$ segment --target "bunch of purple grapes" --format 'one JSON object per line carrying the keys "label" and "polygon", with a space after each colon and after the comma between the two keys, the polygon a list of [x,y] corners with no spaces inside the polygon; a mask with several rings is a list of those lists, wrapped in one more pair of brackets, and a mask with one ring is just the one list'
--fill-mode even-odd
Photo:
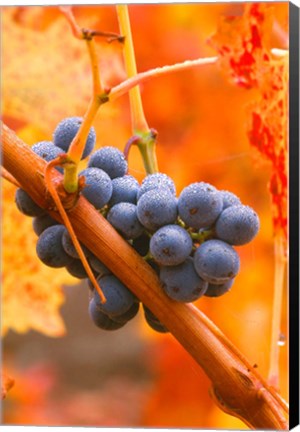
{"label": "bunch of purple grapes", "polygon": [[[123,153],[114,147],[104,147],[92,153],[96,138],[94,128],[91,128],[83,155],[83,159],[90,155],[87,168],[80,173],[85,179],[86,186],[81,193],[91,204],[105,216],[110,223],[152,267],[159,277],[162,289],[171,299],[181,302],[194,302],[203,296],[218,297],[228,292],[231,288],[240,268],[240,258],[234,247],[249,243],[256,235],[259,229],[259,217],[251,207],[242,204],[239,198],[231,192],[218,190],[213,186],[204,182],[193,183],[183,189],[177,198],[175,185],[172,179],[164,173],[148,174],[140,185],[133,176],[127,174],[128,165]],[[81,280],[88,277],[66,228],[53,219],[31,199],[24,190],[18,189],[16,193],[16,202],[19,209],[25,214],[33,217],[33,229],[39,237],[36,248],[37,254],[41,261],[51,267],[65,267],[69,273]],[[113,330],[122,327],[138,313],[140,301],[92,252],[82,245],[83,250],[107,300],[103,305],[98,294],[89,281],[92,296],[89,306],[90,317],[99,328]],[[63,120],[53,133],[53,142],[44,141],[34,145],[31,150],[47,161],[53,160],[61,153],[67,151],[83,120],[77,116]],[[167,332],[166,328],[147,307],[143,305],[144,316],[148,324],[156,331]]]}

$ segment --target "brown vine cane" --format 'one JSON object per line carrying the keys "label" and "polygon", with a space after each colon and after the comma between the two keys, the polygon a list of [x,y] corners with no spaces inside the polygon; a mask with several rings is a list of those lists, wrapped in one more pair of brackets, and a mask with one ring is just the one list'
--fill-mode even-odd
{"label": "brown vine cane", "polygon": [[[218,405],[228,413],[241,419],[249,426],[254,429],[288,429],[286,404],[276,392],[266,382],[231,342],[226,337],[201,311],[191,304],[184,304],[173,301],[166,296],[161,289],[157,275],[151,268],[92,206],[81,195],[77,204],[68,214],[73,227],[80,241],[84,244],[152,311],[203,369],[212,382],[214,392],[218,400]],[[16,134],[4,125],[2,129],[3,165],[40,206],[47,209],[45,183],[42,174],[46,163],[31,151],[30,147],[21,141]],[[60,214],[49,209],[50,216],[61,222]],[[61,174],[53,173],[53,180],[62,178]]]}

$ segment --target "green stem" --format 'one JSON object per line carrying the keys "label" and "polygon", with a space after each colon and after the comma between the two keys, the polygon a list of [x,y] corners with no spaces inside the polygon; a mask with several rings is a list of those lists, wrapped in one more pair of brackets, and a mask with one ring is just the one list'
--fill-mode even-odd
{"label": "green stem", "polygon": [[149,250],[148,252],[144,257],[143,255],[143,259],[146,261],[149,261],[153,259],[153,257],[151,253],[150,252]]}
{"label": "green stem", "polygon": [[213,231],[211,230],[204,230],[197,233],[191,232],[190,231],[190,235],[192,239],[197,241],[200,243],[202,243],[207,240],[210,239],[213,233]]}
{"label": "green stem", "polygon": [[[120,33],[125,37],[124,46],[124,56],[126,72],[128,77],[132,77],[137,75],[137,70],[131,28],[129,14],[127,5],[116,5],[120,29]],[[139,86],[137,86],[131,90],[130,90],[129,94],[131,109],[132,124],[133,130],[133,134],[146,133],[149,129],[145,116],[143,108]]]}
{"label": "green stem", "polygon": [[158,172],[158,167],[156,153],[156,131],[151,130],[147,134],[143,134],[140,139],[137,143],[139,149],[142,157],[145,169],[147,174],[150,174]]}
{"label": "green stem", "polygon": [[68,153],[69,163],[64,165],[64,178],[63,182],[65,190],[70,193],[76,192],[78,188],[78,165],[81,159],[82,155],[89,132],[93,121],[102,103],[102,99],[95,94],[92,100],[84,117],[81,125],[69,148]]}
{"label": "green stem", "polygon": [[69,148],[68,153],[68,161],[64,165],[64,178],[63,183],[65,190],[69,193],[75,193],[78,189],[78,166],[80,162],[91,127],[98,110],[102,104],[108,101],[108,93],[102,86],[97,54],[96,47],[93,36],[97,35],[97,32],[80,28],[77,23],[70,7],[61,7],[61,9],[68,21],[75,37],[86,42],[91,65],[93,88],[93,92],[91,100],[80,127]]}
{"label": "green stem", "polygon": [[75,162],[72,162],[64,164],[64,180],[63,178],[64,189],[69,193],[74,193],[77,191],[78,187],[78,166]]}
{"label": "green stem", "polygon": [[[157,134],[150,130],[145,117],[139,86],[137,85],[130,90],[129,93],[131,112],[131,116],[132,130],[133,134],[139,137],[137,144],[140,151],[147,174],[158,172],[158,167],[155,147]],[[120,33],[125,37],[124,48],[124,56],[125,66],[128,78],[133,77],[137,75],[137,70],[134,49],[129,16],[127,5],[117,5],[117,11],[120,29]]]}

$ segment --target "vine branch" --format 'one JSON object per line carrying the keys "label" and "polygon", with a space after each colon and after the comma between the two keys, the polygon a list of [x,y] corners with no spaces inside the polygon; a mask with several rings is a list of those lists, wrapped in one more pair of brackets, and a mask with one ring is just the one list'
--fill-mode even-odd
{"label": "vine branch", "polygon": [[[113,228],[90,203],[80,196],[76,206],[67,213],[78,238],[86,246],[151,310],[203,369],[212,382],[214,394],[222,408],[232,415],[240,418],[248,425],[255,429],[288,429],[287,414],[287,405],[275,390],[271,388],[258,372],[218,328],[194,305],[175,302],[168,298],[161,289],[158,277],[153,270]],[[4,125],[2,129],[2,146],[4,166],[38,205],[45,209],[55,219],[62,222],[58,212],[49,209],[45,196],[46,187],[44,177],[39,174],[43,172],[46,163],[31,151],[30,147],[21,141],[16,134]],[[62,179],[61,174],[52,172],[53,181]]]}

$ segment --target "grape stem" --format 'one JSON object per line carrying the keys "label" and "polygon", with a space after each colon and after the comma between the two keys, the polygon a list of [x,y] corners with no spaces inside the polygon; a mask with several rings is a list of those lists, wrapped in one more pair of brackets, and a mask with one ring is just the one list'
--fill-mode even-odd
{"label": "grape stem", "polygon": [[145,168],[147,173],[152,173],[157,172],[157,166],[155,165],[156,161],[152,156],[155,151],[155,146],[157,133],[154,129],[150,129],[149,133],[146,133],[143,137],[136,135],[130,137],[125,146],[124,151],[124,155],[127,161],[129,157],[130,150],[133,144],[138,146],[142,156]]}
{"label": "grape stem", "polygon": [[19,183],[6,169],[1,166],[1,177],[5,179],[12,184],[18,187],[19,188],[21,187]]}
{"label": "grape stem", "polygon": [[[154,129],[145,128],[145,132],[143,132],[136,130],[143,122],[144,117],[138,85],[152,78],[189,68],[201,65],[212,64],[216,62],[218,58],[216,57],[210,57],[193,60],[188,60],[184,62],[162,67],[155,68],[142,73],[139,73],[132,76],[129,75],[129,78],[111,89],[109,96],[110,102],[121,96],[129,91],[129,94],[134,91],[136,92],[131,97],[131,106],[133,106],[132,111],[136,114],[132,114],[133,133],[141,138],[136,143],[141,153],[145,169],[148,174],[158,172],[158,167],[155,149],[157,133]],[[130,63],[131,59],[126,59],[130,56],[125,57],[125,63]]]}
{"label": "grape stem", "polygon": [[[147,174],[158,172],[158,166],[155,148],[156,144],[156,139],[157,133],[153,134],[152,130],[149,127],[145,117],[139,86],[136,85],[128,89],[129,95],[131,114],[132,134],[138,136],[139,140],[136,143],[140,151]],[[120,32],[125,37],[124,48],[124,58],[126,71],[128,78],[133,78],[137,75],[137,71],[134,48],[128,9],[127,5],[117,5],[116,8],[119,22]]]}
{"label": "grape stem", "polygon": [[83,266],[86,271],[88,276],[99,295],[102,303],[106,303],[106,299],[96,279],[84,254],[80,244],[74,231],[72,225],[63,205],[60,199],[57,191],[52,180],[52,170],[57,166],[64,166],[64,163],[69,157],[65,154],[59,156],[55,159],[47,163],[45,167],[44,173],[45,183],[47,187],[47,190],[50,194],[65,225],[69,233],[75,248],[83,265]]}
{"label": "grape stem", "polygon": [[125,80],[121,83],[112,88],[109,96],[111,101],[112,101],[126,93],[136,86],[149,80],[153,78],[159,77],[168,74],[172,73],[177,72],[199,66],[214,64],[218,61],[218,57],[208,57],[195,59],[191,60],[187,60],[183,62],[176,63],[172,65],[167,65],[160,67],[154,68],[144,72],[141,72]]}
{"label": "grape stem", "polygon": [[[70,146],[68,153],[70,161],[65,167],[64,182],[65,190],[70,193],[76,192],[78,187],[78,167],[90,128],[100,106],[109,100],[113,100],[125,93],[129,92],[131,112],[132,134],[139,137],[136,143],[140,151],[147,174],[158,172],[158,166],[155,148],[156,144],[157,132],[149,128],[144,113],[140,91],[139,84],[153,77],[203,64],[213,63],[218,59],[215,57],[204,59],[190,60],[173,65],[154,69],[137,75],[137,70],[128,9],[127,5],[117,5],[116,7],[122,36],[112,33],[99,32],[80,28],[75,19],[71,7],[67,6],[60,7],[71,27],[73,35],[77,38],[86,41],[91,62],[93,82],[93,96],[82,123]],[[93,37],[97,35],[104,35],[114,39],[124,42],[124,58],[127,75],[129,78],[112,89],[104,89],[101,82],[97,56]]]}
{"label": "grape stem", "polygon": [[[286,403],[275,390],[260,375],[256,367],[250,363],[208,317],[193,305],[176,302],[168,298],[161,288],[158,277],[154,271],[132,247],[128,244],[84,197],[80,196],[76,205],[67,215],[79,240],[99,258],[158,318],[204,370],[212,383],[214,393],[218,399],[220,407],[232,415],[238,417],[254,429],[288,430],[287,418],[288,408]],[[45,170],[46,162],[33,153],[29,146],[24,143],[7,126],[2,127],[2,147],[4,167],[10,172],[38,205],[47,210],[51,217],[61,222],[60,214],[48,208],[45,196],[46,185],[44,177],[36,174]],[[53,171],[51,181],[62,178],[60,174]]]}
{"label": "grape stem", "polygon": [[273,302],[272,325],[271,340],[270,357],[270,361],[268,381],[270,385],[279,390],[279,345],[281,322],[282,296],[283,298],[284,281],[287,259],[286,261],[285,252],[286,251],[284,234],[279,234],[275,235],[274,244],[275,270],[274,277],[274,295]]}
{"label": "grape stem", "polygon": [[[90,103],[79,129],[70,146],[68,153],[69,162],[65,165],[64,178],[64,188],[69,193],[75,193],[78,189],[78,165],[84,151],[86,141],[91,127],[98,110],[102,104],[108,101],[108,96],[109,90],[103,88],[99,69],[94,36],[106,33],[80,28],[78,25],[72,12],[72,7],[65,6],[60,8],[70,25],[73,35],[80,40],[85,40],[87,45],[92,71],[93,93]],[[110,37],[120,38],[121,36],[109,33]]]}
{"label": "grape stem", "polygon": [[[128,9],[127,5],[117,5],[116,7],[118,18],[120,30],[121,34],[125,36],[124,49],[123,47],[125,65],[126,71],[128,77],[133,77],[137,75],[137,71],[134,48]],[[131,108],[132,125],[133,133],[147,133],[149,129],[145,116],[142,103],[140,91],[139,87],[136,87],[129,91],[129,96]]]}
{"label": "grape stem", "polygon": [[189,233],[192,239],[198,241],[199,243],[203,243],[206,239],[207,240],[212,237],[212,230],[204,230],[196,233],[192,232]]}
{"label": "grape stem", "polygon": [[137,145],[140,139],[140,137],[136,135],[132,135],[134,136],[130,137],[126,144],[123,152],[126,160],[128,161],[130,149],[131,149],[132,145]]}
{"label": "grape stem", "polygon": [[71,6],[59,6],[60,11],[62,12],[69,23],[73,34],[77,39],[83,39],[92,38],[96,36],[105,37],[109,43],[116,40],[120,42],[124,42],[124,38],[122,35],[112,32],[105,32],[97,30],[83,29],[78,25],[73,14]]}
{"label": "grape stem", "polygon": [[144,260],[147,261],[153,260],[153,257],[151,253],[150,252],[149,250],[148,253],[144,256],[143,257]]}

